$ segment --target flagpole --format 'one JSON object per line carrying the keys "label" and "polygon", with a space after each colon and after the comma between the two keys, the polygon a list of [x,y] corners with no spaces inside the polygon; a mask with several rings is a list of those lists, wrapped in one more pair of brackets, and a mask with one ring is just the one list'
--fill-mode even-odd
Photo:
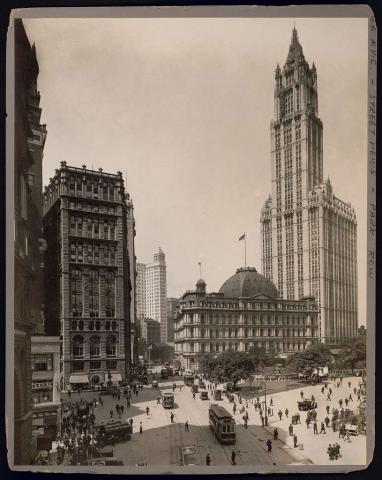
{"label": "flagpole", "polygon": [[245,248],[244,247],[245,253],[245,269],[246,267],[246,235],[244,232],[245,237],[244,235],[244,246]]}

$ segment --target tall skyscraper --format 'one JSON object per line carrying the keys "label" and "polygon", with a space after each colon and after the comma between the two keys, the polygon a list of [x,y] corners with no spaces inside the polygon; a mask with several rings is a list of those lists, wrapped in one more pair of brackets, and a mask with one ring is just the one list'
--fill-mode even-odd
{"label": "tall skyscraper", "polygon": [[142,263],[137,262],[136,265],[136,313],[139,323],[145,316],[146,289],[146,265]]}
{"label": "tall skyscraper", "polygon": [[114,381],[122,381],[131,363],[131,285],[131,256],[131,237],[127,229],[133,226],[131,201],[125,189],[121,172],[111,174],[87,169],[85,165],[81,168],[67,166],[64,161],[45,189],[44,200],[44,233],[47,241],[45,287],[46,334],[51,335],[60,335],[62,339],[61,377],[61,387],[78,384],[95,384],[107,381],[109,371]]}
{"label": "tall skyscraper", "polygon": [[32,385],[31,366],[31,332],[43,333],[42,308],[42,257],[41,253],[42,239],[42,164],[43,150],[47,133],[45,125],[41,124],[40,94],[37,88],[37,79],[39,72],[35,46],[30,44],[21,19],[14,20],[15,61],[14,136],[14,199],[15,203],[14,218],[14,431],[14,454],[13,463],[17,465],[30,464],[31,460],[32,405],[31,389]]}
{"label": "tall skyscraper", "polygon": [[318,114],[317,73],[314,63],[311,68],[304,56],[295,27],[286,62],[282,70],[277,64],[275,75],[274,106],[274,118],[271,124],[271,156],[272,194],[265,203],[261,213],[262,235],[262,266],[264,275],[276,284],[281,296],[288,299],[300,298],[306,295],[314,295],[320,308],[320,333],[322,341],[334,344],[357,333],[357,226],[354,208],[334,195],[329,179],[324,182],[323,167],[323,126]]}
{"label": "tall skyscraper", "polygon": [[166,268],[165,255],[161,248],[159,248],[158,252],[154,254],[154,262],[146,265],[145,276],[145,288],[146,292],[145,296],[146,300],[145,305],[145,317],[159,321],[161,325],[161,343],[167,343],[167,295]]}

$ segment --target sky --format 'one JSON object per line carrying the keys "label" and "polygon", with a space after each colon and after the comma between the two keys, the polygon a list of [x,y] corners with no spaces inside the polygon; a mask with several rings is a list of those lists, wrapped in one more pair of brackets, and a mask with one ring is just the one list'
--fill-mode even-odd
{"label": "sky", "polygon": [[[137,232],[135,244],[137,261],[151,263],[159,246],[166,254],[168,296],[178,297],[188,289],[193,289],[199,275],[199,261],[208,291],[217,291],[225,280],[244,264],[244,244],[237,239],[245,231],[247,240],[247,264],[261,270],[260,211],[271,190],[270,125],[273,115],[274,72],[278,61],[283,66],[287,56],[294,22],[294,18],[176,18],[68,19],[24,19],[29,40],[35,43],[40,70],[37,86],[41,93],[42,123],[46,123],[48,132],[43,159],[44,184],[48,183],[60,161],[65,160],[69,165],[123,172],[133,201]],[[317,67],[319,115],[323,123],[324,141],[323,148],[324,178],[329,176],[336,196],[353,204],[358,219],[358,257],[359,323],[364,325],[366,317],[366,256],[367,72],[367,19],[297,18],[296,27],[306,60]]]}

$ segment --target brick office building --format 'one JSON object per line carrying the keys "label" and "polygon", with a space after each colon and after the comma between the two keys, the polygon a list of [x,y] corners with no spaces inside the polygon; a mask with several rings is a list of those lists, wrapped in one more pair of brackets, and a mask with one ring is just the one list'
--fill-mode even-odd
{"label": "brick office building", "polygon": [[40,106],[40,94],[37,89],[37,79],[39,72],[35,46],[30,44],[21,20],[14,20],[15,58],[15,75],[14,124],[15,128],[14,143],[14,282],[14,456],[13,460],[15,465],[30,464],[31,456],[32,403],[31,392],[31,332],[42,330],[42,285],[41,254],[40,250],[42,233],[42,156],[46,135],[45,125],[40,124],[41,111]]}
{"label": "brick office building", "polygon": [[[135,272],[129,261],[135,256],[128,249],[128,228],[135,228],[131,221],[132,203],[125,189],[121,172],[111,174],[87,169],[85,165],[81,168],[67,166],[65,162],[61,162],[61,167],[50,181],[44,192],[44,232],[48,246],[46,254],[46,283],[45,287],[46,301],[46,334],[51,335],[61,335],[62,341],[61,366],[61,388],[106,382],[110,371],[114,382],[121,382],[130,367],[132,357],[131,346],[131,287]],[[130,250],[134,246],[130,240]]]}

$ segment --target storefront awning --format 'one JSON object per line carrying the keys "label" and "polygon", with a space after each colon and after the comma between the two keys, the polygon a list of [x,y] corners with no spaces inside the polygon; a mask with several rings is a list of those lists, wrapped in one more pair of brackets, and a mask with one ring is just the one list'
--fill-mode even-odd
{"label": "storefront awning", "polygon": [[84,384],[89,383],[89,379],[88,375],[71,375],[69,379],[69,383],[78,384]]}

